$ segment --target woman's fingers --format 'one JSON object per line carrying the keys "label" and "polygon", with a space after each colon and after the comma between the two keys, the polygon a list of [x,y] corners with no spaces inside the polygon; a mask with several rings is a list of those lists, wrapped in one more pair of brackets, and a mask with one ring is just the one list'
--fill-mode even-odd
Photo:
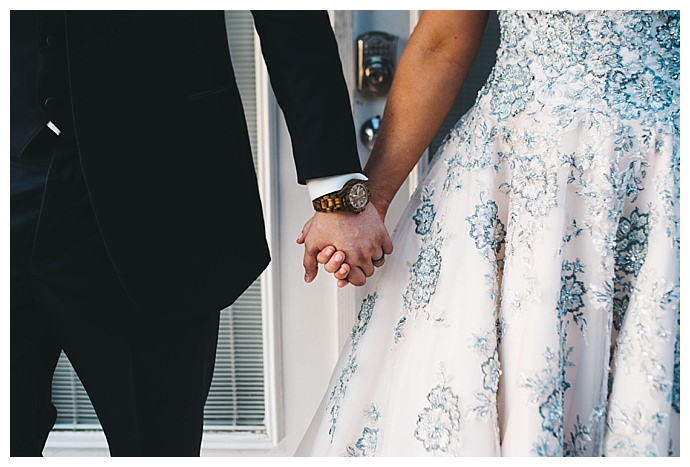
{"label": "woman's fingers", "polygon": [[[318,253],[316,258],[318,263],[324,265],[328,263],[331,259],[333,255],[336,250],[335,247],[331,246],[327,246]],[[333,271],[328,271],[331,272]]]}
{"label": "woman's fingers", "polygon": [[343,263],[337,271],[333,273],[335,278],[339,281],[347,279],[348,276],[350,272],[350,265],[346,263]]}
{"label": "woman's fingers", "polygon": [[349,284],[357,286],[364,285],[366,278],[373,275],[375,267],[381,267],[385,261],[386,245],[379,258],[372,258],[371,263],[367,264],[363,267],[359,266],[353,269],[346,261],[346,257],[344,252],[337,250],[335,246],[329,245],[320,250],[316,256],[316,262],[323,265],[326,272],[333,274],[337,282],[337,286],[341,288]]}

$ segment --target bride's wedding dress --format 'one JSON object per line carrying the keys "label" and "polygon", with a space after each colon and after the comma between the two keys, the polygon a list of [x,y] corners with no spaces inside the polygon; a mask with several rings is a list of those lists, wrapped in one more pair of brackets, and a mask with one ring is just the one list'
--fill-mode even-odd
{"label": "bride's wedding dress", "polygon": [[436,154],[431,169],[415,193],[394,234],[395,251],[374,277],[320,407],[297,455],[376,456],[471,455],[599,456],[604,455],[662,456],[679,454],[679,162],[679,12],[569,12],[503,11],[499,13],[501,36],[496,65],[471,110],[458,122]]}

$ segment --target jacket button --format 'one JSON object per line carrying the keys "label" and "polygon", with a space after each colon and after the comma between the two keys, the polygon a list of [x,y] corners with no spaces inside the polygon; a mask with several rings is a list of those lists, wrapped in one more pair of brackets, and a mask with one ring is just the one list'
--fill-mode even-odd
{"label": "jacket button", "polygon": [[44,103],[44,107],[48,109],[55,108],[57,104],[57,98],[53,97],[49,97],[45,99]]}
{"label": "jacket button", "polygon": [[56,37],[52,35],[48,35],[45,39],[46,45],[51,48],[55,46],[57,42],[56,39]]}

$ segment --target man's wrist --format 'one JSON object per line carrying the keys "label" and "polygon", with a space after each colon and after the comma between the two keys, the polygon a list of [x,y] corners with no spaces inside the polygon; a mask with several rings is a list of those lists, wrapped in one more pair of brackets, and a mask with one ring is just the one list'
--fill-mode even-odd
{"label": "man's wrist", "polygon": [[312,203],[315,211],[320,212],[335,212],[344,211],[358,214],[364,211],[369,201],[368,180],[357,179],[349,179],[340,189],[323,195],[313,200]]}
{"label": "man's wrist", "polygon": [[307,180],[306,183],[311,200],[314,200],[324,195],[338,191],[350,180],[354,179],[363,180],[369,180],[366,176],[361,173],[351,173],[347,174],[331,176]]}

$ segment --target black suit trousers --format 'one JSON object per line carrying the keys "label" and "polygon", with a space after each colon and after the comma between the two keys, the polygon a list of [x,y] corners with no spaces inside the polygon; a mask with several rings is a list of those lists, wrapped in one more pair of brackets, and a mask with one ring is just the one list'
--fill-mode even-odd
{"label": "black suit trousers", "polygon": [[56,418],[56,410],[51,401],[51,382],[60,351],[65,351],[89,395],[107,438],[111,456],[199,456],[203,425],[203,410],[212,379],[220,313],[202,314],[185,319],[153,320],[134,309],[111,264],[92,211],[74,143],[66,132],[58,137],[45,128],[22,156],[11,161],[11,456],[40,456]]}

